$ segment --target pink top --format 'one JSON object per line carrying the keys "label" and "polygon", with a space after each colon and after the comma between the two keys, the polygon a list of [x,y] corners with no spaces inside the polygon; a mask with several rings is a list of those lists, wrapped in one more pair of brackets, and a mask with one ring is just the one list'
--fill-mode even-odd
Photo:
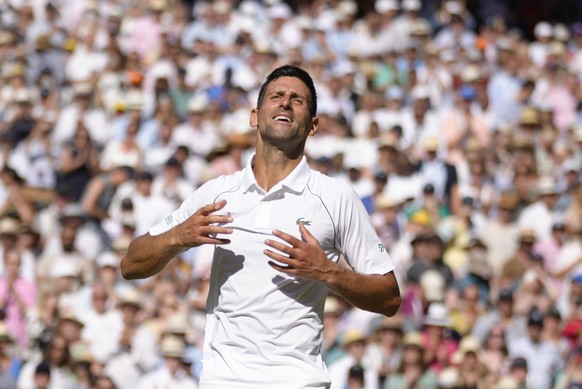
{"label": "pink top", "polygon": [[[4,306],[0,308],[4,309],[6,315],[5,322],[10,332],[17,342],[21,349],[26,347],[28,340],[26,328],[26,319],[25,314],[21,313],[14,296],[8,296]],[[14,290],[28,309],[36,303],[37,293],[36,286],[32,283],[21,278],[17,278],[14,282]],[[4,301],[5,297],[8,292],[8,285],[6,277],[0,278],[0,301]]]}

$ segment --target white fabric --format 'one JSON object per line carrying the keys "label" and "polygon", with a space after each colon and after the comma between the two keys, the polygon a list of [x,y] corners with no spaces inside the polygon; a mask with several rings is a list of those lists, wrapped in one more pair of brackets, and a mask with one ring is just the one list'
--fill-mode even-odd
{"label": "white fabric", "polygon": [[268,265],[269,258],[263,254],[266,239],[277,239],[271,234],[274,227],[299,238],[298,219],[309,223],[307,227],[318,240],[329,259],[336,263],[343,252],[347,261],[357,272],[367,274],[386,274],[395,268],[375,232],[367,213],[356,193],[345,184],[310,169],[304,157],[298,167],[266,194],[257,184],[250,163],[240,172],[208,181],[185,201],[180,208],[150,230],[152,236],[164,233],[185,220],[201,207],[225,198],[228,204],[219,213],[232,215],[234,221],[227,225],[235,231],[228,236],[232,243],[215,248],[207,307],[208,317],[206,329],[201,387],[275,388],[324,387],[329,384],[329,377],[320,352],[323,327],[323,310],[327,289],[323,284],[288,276],[275,270]]}
{"label": "white fabric", "polygon": [[82,338],[88,342],[92,356],[101,363],[105,362],[116,352],[123,328],[123,323],[120,311],[112,310],[101,314],[94,311],[90,312],[81,318],[85,326],[82,332]]}
{"label": "white fabric", "polygon": [[533,228],[539,242],[550,238],[551,234],[552,225],[559,220],[559,216],[556,212],[552,212],[542,201],[536,201],[536,202],[524,208],[519,217],[517,223],[520,229],[524,229]]}
{"label": "white fabric", "polygon": [[197,389],[198,386],[192,377],[189,377],[185,372],[181,371],[174,375],[173,376],[165,366],[163,366],[154,372],[144,376],[140,381],[137,387],[140,389],[159,389],[163,388],[174,389]]}

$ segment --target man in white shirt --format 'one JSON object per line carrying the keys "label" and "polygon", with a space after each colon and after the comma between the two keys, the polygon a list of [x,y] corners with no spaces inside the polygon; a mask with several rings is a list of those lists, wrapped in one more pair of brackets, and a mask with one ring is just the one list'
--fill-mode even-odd
{"label": "man in white shirt", "polygon": [[[181,207],[132,243],[121,263],[123,277],[130,279],[149,277],[159,272],[177,255],[190,248],[206,244],[216,245],[210,278],[201,388],[329,388],[330,379],[321,355],[324,304],[329,288],[358,308],[393,316],[400,306],[401,298],[392,263],[356,193],[347,185],[310,169],[303,153],[307,137],[316,133],[318,124],[316,94],[311,77],[301,69],[287,65],[273,71],[261,88],[256,108],[251,111],[250,124],[258,132],[256,153],[243,171],[209,181],[190,196]],[[345,258],[351,269],[338,264],[340,257]]]}

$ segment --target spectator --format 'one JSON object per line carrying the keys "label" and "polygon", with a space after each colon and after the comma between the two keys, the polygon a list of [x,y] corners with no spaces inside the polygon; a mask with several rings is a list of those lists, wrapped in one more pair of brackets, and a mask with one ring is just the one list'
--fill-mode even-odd
{"label": "spectator", "polygon": [[6,274],[0,278],[0,305],[4,316],[4,320],[9,330],[14,336],[20,353],[24,352],[28,346],[28,340],[26,322],[26,311],[35,304],[37,296],[36,285],[20,277],[21,259],[19,254],[14,251],[9,251],[4,253],[4,266]]}
{"label": "spectator", "polygon": [[428,389],[437,389],[437,377],[434,371],[427,368],[424,356],[424,346],[421,333],[415,332],[408,332],[404,337],[402,343],[403,349],[402,360],[401,364],[396,372],[388,377],[383,387],[385,389],[393,389],[400,388],[404,385],[417,385],[420,387]]}
{"label": "spectator", "polygon": [[544,319],[542,313],[536,309],[532,309],[528,317],[527,333],[525,337],[511,339],[508,345],[511,358],[522,357],[526,359],[528,368],[529,384],[533,388],[549,388],[554,374],[561,369],[564,362],[558,348],[555,344],[545,341],[541,337]]}

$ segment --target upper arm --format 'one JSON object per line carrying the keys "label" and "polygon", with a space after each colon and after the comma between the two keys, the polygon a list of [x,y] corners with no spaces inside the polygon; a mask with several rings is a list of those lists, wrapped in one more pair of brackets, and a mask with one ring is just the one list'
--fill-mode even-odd
{"label": "upper arm", "polygon": [[340,249],[344,254],[349,265],[357,272],[363,274],[386,274],[394,270],[394,266],[388,254],[386,249],[378,236],[370,218],[362,202],[352,188],[343,189],[334,211],[338,220],[337,224]]}
{"label": "upper arm", "polygon": [[99,195],[103,189],[104,185],[104,181],[100,178],[96,178],[90,182],[85,193],[83,197],[82,202],[83,209],[87,212],[91,212],[95,207],[97,199]]}

